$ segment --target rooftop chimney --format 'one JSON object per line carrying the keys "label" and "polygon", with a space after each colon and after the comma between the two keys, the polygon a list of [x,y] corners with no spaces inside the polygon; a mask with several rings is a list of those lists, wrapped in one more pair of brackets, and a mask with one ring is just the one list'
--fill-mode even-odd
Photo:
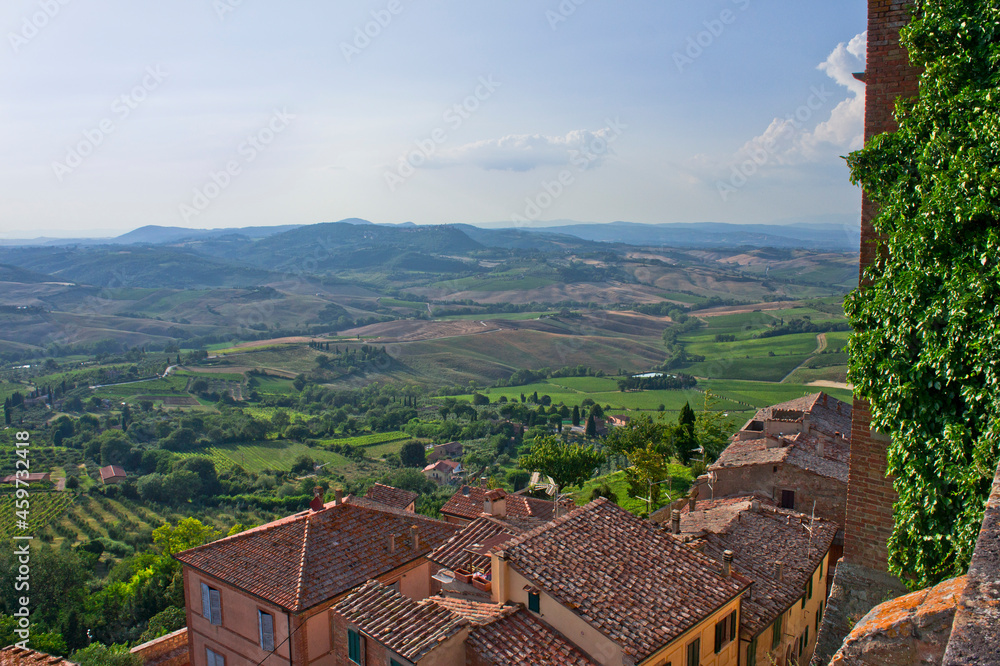
{"label": "rooftop chimney", "polygon": [[751,501],[751,508],[752,512],[757,513],[760,511],[761,505],[759,500],[758,499],[754,499],[752,500]]}
{"label": "rooftop chimney", "polygon": [[391,553],[395,552],[396,544],[396,535],[391,533],[388,537],[389,551]]}
{"label": "rooftop chimney", "polygon": [[825,450],[824,441],[819,438],[816,449],[816,452],[819,457],[823,457]]}
{"label": "rooftop chimney", "polygon": [[338,506],[343,503],[343,490],[338,488],[339,489],[335,489],[335,505]]}
{"label": "rooftop chimney", "polygon": [[689,511],[695,511],[696,509],[696,505],[697,499],[694,495],[689,498]]}
{"label": "rooftop chimney", "polygon": [[671,511],[671,532],[674,534],[680,534],[680,511],[675,509]]}
{"label": "rooftop chimney", "polygon": [[729,550],[725,550],[723,554],[723,576],[727,578],[731,576],[731,567],[734,556],[733,551]]}
{"label": "rooftop chimney", "polygon": [[775,575],[778,583],[783,583],[783,561],[776,561],[775,563],[776,571]]}
{"label": "rooftop chimney", "polygon": [[410,529],[412,545],[415,550],[420,550],[420,542],[418,528],[416,525],[411,525]]}

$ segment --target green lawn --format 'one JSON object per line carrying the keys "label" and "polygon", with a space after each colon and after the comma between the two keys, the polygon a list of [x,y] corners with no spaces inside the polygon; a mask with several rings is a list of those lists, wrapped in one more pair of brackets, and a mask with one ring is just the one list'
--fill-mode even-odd
{"label": "green lawn", "polygon": [[288,471],[299,456],[305,455],[319,462],[329,463],[333,468],[349,464],[347,458],[336,453],[320,448],[310,448],[304,444],[280,440],[245,444],[227,444],[208,447],[179,454],[183,457],[204,456],[211,458],[215,462],[217,469],[226,469],[236,464],[251,472],[260,472],[266,469]]}
{"label": "green lawn", "polygon": [[573,390],[586,393],[602,391],[617,391],[617,380],[605,377],[565,377],[549,379],[548,383]]}
{"label": "green lawn", "polygon": [[[617,504],[636,515],[645,514],[647,510],[647,502],[632,496],[623,471],[617,471],[607,475],[588,480],[581,488],[567,488],[566,492],[574,492],[574,500],[579,506],[589,502],[592,490],[603,482],[607,482],[617,497]],[[652,507],[654,511],[668,502],[668,494],[673,500],[685,494],[694,480],[693,474],[689,468],[679,464],[670,464],[670,483],[661,485],[661,495],[658,505]],[[640,493],[644,498],[647,493]]]}
{"label": "green lawn", "polygon": [[268,376],[258,376],[254,377],[256,384],[256,388],[260,393],[275,394],[284,394],[293,393],[295,390],[292,384],[292,380]]}
{"label": "green lawn", "polygon": [[808,386],[788,383],[780,384],[757,381],[723,380],[706,380],[699,383],[702,388],[710,390],[717,396],[735,401],[739,401],[755,408],[760,408],[790,400],[821,391],[825,392],[834,397],[848,402],[852,402],[852,395],[850,391],[842,389]]}

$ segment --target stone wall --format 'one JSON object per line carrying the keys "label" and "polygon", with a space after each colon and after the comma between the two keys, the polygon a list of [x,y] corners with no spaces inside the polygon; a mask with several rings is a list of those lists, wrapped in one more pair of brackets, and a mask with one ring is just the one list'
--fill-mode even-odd
{"label": "stone wall", "polygon": [[964,666],[972,664],[980,666],[1000,666],[1000,580],[1000,467],[998,467],[990,497],[986,507],[983,523],[967,576],[967,584],[961,597],[944,660],[944,666]]}

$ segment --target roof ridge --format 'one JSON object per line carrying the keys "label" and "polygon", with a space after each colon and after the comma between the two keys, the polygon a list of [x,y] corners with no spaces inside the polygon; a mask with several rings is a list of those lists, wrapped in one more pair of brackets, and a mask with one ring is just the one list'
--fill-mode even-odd
{"label": "roof ridge", "polygon": [[302,544],[299,562],[299,570],[296,576],[298,580],[293,605],[296,610],[302,607],[302,600],[304,589],[304,585],[306,562],[309,540],[309,529],[312,522],[311,517],[307,514],[302,537]]}
{"label": "roof ridge", "polygon": [[541,534],[550,529],[558,526],[580,515],[590,508],[610,503],[606,498],[600,497],[584,505],[576,508],[567,513],[520,534],[516,536],[504,544],[502,550],[518,546],[525,541]]}

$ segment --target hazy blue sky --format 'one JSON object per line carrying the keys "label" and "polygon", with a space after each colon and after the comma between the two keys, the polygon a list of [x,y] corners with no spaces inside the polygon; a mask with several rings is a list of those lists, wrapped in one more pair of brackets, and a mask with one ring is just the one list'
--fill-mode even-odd
{"label": "hazy blue sky", "polygon": [[840,157],[860,145],[863,89],[849,74],[863,69],[866,2],[859,0],[635,0],[506,0],[502,2],[403,0],[336,2],[312,0],[6,0],[0,9],[5,44],[0,49],[0,238],[116,234],[147,224],[206,228],[319,222],[359,216],[376,222],[438,223],[553,220],[664,222],[757,222],[859,212],[859,196]]}

